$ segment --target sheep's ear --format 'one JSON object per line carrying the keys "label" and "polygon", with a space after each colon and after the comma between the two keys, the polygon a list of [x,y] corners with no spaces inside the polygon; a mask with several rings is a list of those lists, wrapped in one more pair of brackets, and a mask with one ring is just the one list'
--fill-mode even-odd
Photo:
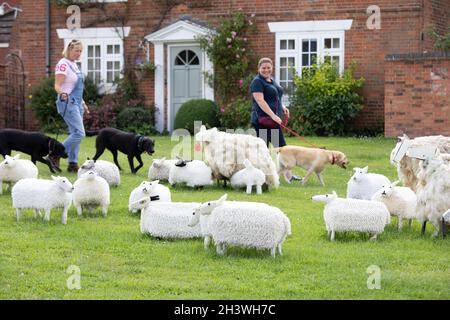
{"label": "sheep's ear", "polygon": [[364,173],[367,173],[368,171],[368,166],[367,166],[362,169]]}
{"label": "sheep's ear", "polygon": [[251,168],[252,166],[251,162],[247,159],[245,159],[243,163],[246,169],[247,168]]}
{"label": "sheep's ear", "polygon": [[353,170],[355,171],[357,171],[361,168],[357,167],[354,167]]}
{"label": "sheep's ear", "polygon": [[56,177],[52,175],[51,174],[51,178],[54,180],[57,180],[58,177]]}
{"label": "sheep's ear", "polygon": [[11,156],[7,155],[5,155],[5,160],[7,160],[11,159]]}
{"label": "sheep's ear", "polygon": [[206,131],[206,126],[204,125],[202,125],[200,129],[200,132],[205,131]]}
{"label": "sheep's ear", "polygon": [[159,160],[162,161],[162,162],[166,160],[166,157],[164,157]]}
{"label": "sheep's ear", "polygon": [[338,197],[337,193],[335,193],[337,192],[333,190],[332,194],[334,197]]}
{"label": "sheep's ear", "polygon": [[220,204],[224,202],[224,200],[225,202],[227,198],[227,194],[224,194],[221,198],[216,201]]}
{"label": "sheep's ear", "polygon": [[159,180],[155,180],[150,182],[153,184],[159,184]]}
{"label": "sheep's ear", "polygon": [[21,155],[19,154],[17,154],[13,157],[16,159],[20,159]]}
{"label": "sheep's ear", "polygon": [[390,185],[394,186],[397,186],[400,182],[401,181],[397,180],[395,181]]}

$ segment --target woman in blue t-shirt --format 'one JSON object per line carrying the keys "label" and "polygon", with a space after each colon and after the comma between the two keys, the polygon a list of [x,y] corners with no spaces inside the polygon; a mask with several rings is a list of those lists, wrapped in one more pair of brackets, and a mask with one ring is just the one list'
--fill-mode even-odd
{"label": "woman in blue t-shirt", "polygon": [[[281,101],[283,93],[283,88],[272,79],[273,64],[271,58],[261,58],[258,63],[258,74],[253,80],[250,86],[250,90],[252,94],[253,107],[252,108],[251,122],[256,131],[258,137],[262,138],[266,142],[267,146],[272,143],[274,147],[281,147],[286,145],[283,133],[280,126],[284,115],[289,118],[289,110],[282,105]],[[262,117],[269,117],[276,123],[276,129],[271,129],[260,122]]]}

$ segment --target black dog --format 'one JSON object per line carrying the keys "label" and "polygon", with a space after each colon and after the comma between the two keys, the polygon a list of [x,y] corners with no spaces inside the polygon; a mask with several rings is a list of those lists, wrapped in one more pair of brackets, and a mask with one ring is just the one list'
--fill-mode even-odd
{"label": "black dog", "polygon": [[[143,162],[141,158],[141,153],[146,152],[151,156],[154,152],[154,140],[132,133],[125,132],[114,128],[105,128],[98,131],[94,131],[86,132],[87,136],[98,135],[96,139],[96,153],[92,160],[96,161],[103,153],[105,148],[111,151],[113,155],[114,162],[120,170],[122,170],[118,162],[117,157],[119,151],[127,155],[131,171],[134,175],[143,166]],[[135,169],[134,167],[133,158],[135,157],[138,160],[139,164]]]}
{"label": "black dog", "polygon": [[37,161],[47,164],[51,172],[61,171],[59,167],[47,159],[42,158],[47,155],[54,158],[68,158],[64,145],[54,139],[39,132],[31,132],[15,129],[0,129],[0,152],[3,157],[6,155],[11,155],[12,150],[20,151],[31,156],[31,160],[35,165]]}

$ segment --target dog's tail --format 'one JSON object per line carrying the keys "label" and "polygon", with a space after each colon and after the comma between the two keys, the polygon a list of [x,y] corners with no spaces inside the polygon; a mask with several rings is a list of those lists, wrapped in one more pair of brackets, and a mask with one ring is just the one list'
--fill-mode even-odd
{"label": "dog's tail", "polygon": [[100,130],[92,131],[86,130],[85,132],[86,136],[91,137],[89,136],[94,136],[98,135],[99,131]]}

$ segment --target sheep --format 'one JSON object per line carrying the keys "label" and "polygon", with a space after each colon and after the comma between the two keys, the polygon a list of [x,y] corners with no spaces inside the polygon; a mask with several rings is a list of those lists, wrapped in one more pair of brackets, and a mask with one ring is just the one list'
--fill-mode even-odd
{"label": "sheep", "polygon": [[450,209],[443,214],[442,219],[442,232],[444,238],[446,235],[446,228],[450,223]]}
{"label": "sheep", "polygon": [[187,186],[192,187],[200,187],[214,184],[213,183],[212,178],[212,173],[211,168],[207,166],[205,162],[198,160],[187,161],[180,159],[177,163],[170,168],[169,175],[169,182],[172,186],[178,183],[186,183]]}
{"label": "sheep", "polygon": [[327,231],[331,241],[335,241],[335,232],[353,231],[356,232],[368,232],[371,240],[376,240],[378,234],[383,233],[385,225],[390,224],[390,214],[385,204],[381,202],[353,199],[339,198],[334,190],[332,194],[318,195],[311,197],[314,202],[326,202],[323,215]]}
{"label": "sheep", "polygon": [[422,164],[422,169],[419,176],[419,179],[417,195],[417,211],[418,219],[423,221],[422,233],[424,233],[426,225],[426,221],[430,221],[435,226],[435,231],[432,236],[436,238],[441,230],[443,214],[450,208],[450,166],[444,163],[443,159],[440,156],[435,158],[427,158]]}
{"label": "sheep", "polygon": [[24,160],[20,159],[20,154],[18,154],[13,157],[6,155],[4,160],[0,164],[0,195],[3,194],[3,182],[7,183],[9,189],[11,188],[11,184],[15,183],[21,179],[28,178],[38,178],[38,167],[29,160]]}
{"label": "sheep", "polygon": [[72,196],[73,186],[67,178],[63,177],[56,177],[52,176],[52,180],[47,180],[31,178],[22,179],[17,182],[12,189],[12,196],[13,208],[16,208],[17,221],[21,220],[21,209],[34,209],[34,216],[40,215],[39,210],[43,208],[45,212],[44,221],[50,221],[51,208],[63,208],[62,217],[62,224],[67,224],[67,213],[72,201]]}
{"label": "sheep", "polygon": [[397,167],[398,178],[405,187],[409,187],[415,192],[417,192],[419,178],[418,177],[423,159],[412,158],[405,153],[411,148],[429,146],[436,146],[439,151],[443,156],[444,160],[450,162],[450,138],[441,135],[437,136],[430,136],[418,137],[412,140],[405,134],[400,137],[396,145],[391,152],[390,160],[391,164]]}
{"label": "sheep", "polygon": [[373,196],[371,200],[380,202],[384,203],[387,207],[391,215],[394,215],[398,217],[398,229],[401,230],[403,223],[403,219],[409,220],[409,225],[411,226],[412,219],[416,217],[417,196],[410,188],[397,186],[400,181],[396,181],[391,184],[387,185],[383,185],[381,189],[376,192]]}
{"label": "sheep", "polygon": [[264,172],[259,169],[255,168],[249,160],[245,158],[244,163],[245,168],[235,173],[231,178],[231,186],[235,188],[246,187],[246,193],[251,195],[252,190],[252,186],[255,185],[257,194],[262,194],[262,186],[265,182],[265,176]]}
{"label": "sheep", "polygon": [[110,187],[106,180],[98,175],[98,173],[91,170],[83,174],[75,181],[73,193],[72,192],[74,206],[76,207],[78,216],[82,216],[82,206],[87,207],[90,213],[94,207],[102,206],[102,213],[105,218],[107,215],[108,207],[110,203]]}
{"label": "sheep", "polygon": [[137,213],[138,211],[137,209],[133,208],[132,203],[133,203],[145,197],[159,197],[152,201],[171,202],[171,194],[170,190],[166,186],[159,184],[159,179],[154,181],[144,181],[130,193],[129,200],[129,210],[133,213]]}
{"label": "sheep", "polygon": [[279,188],[279,176],[277,172],[276,166],[264,141],[260,138],[254,136],[242,134],[234,134],[218,131],[216,127],[208,130],[203,125],[200,130],[195,136],[196,141],[203,143],[204,153],[204,160],[207,165],[211,167],[214,179],[220,179],[229,180],[234,173],[244,168],[243,159],[250,159],[255,168],[262,170],[266,176],[266,183],[268,187]]}
{"label": "sheep", "polygon": [[368,166],[362,168],[355,167],[353,170],[356,172],[353,175],[349,180],[347,184],[347,198],[359,199],[364,200],[371,200],[372,196],[384,185],[388,185],[391,184],[390,180],[386,177],[384,175],[372,173],[368,173]]}
{"label": "sheep", "polygon": [[106,180],[110,186],[116,186],[120,185],[120,175],[119,168],[113,163],[107,161],[99,160],[91,160],[87,159],[83,164],[78,171],[78,177],[87,172],[92,170],[98,173],[98,175]]}
{"label": "sheep", "polygon": [[157,238],[168,239],[183,239],[198,238],[204,236],[204,219],[194,228],[188,226],[190,218],[194,209],[198,207],[201,203],[191,202],[154,202],[148,196],[131,203],[131,208],[135,210],[141,210],[140,229],[141,233],[150,235]]}
{"label": "sheep", "polygon": [[178,160],[168,160],[167,161],[165,157],[164,158],[158,159],[154,159],[151,166],[150,167],[148,173],[148,178],[151,180],[168,181],[170,169]]}
{"label": "sheep", "polygon": [[224,255],[228,245],[242,246],[247,248],[266,249],[270,249],[271,255],[275,259],[277,251],[280,256],[282,255],[282,244],[287,236],[291,234],[291,225],[289,220],[285,214],[279,209],[262,203],[250,202],[240,202],[236,201],[226,202],[227,193],[218,200],[204,203],[195,209],[189,223],[190,226],[196,226],[199,222],[202,216],[207,216],[204,245],[206,250],[212,238],[216,245],[216,253],[219,255]]}

